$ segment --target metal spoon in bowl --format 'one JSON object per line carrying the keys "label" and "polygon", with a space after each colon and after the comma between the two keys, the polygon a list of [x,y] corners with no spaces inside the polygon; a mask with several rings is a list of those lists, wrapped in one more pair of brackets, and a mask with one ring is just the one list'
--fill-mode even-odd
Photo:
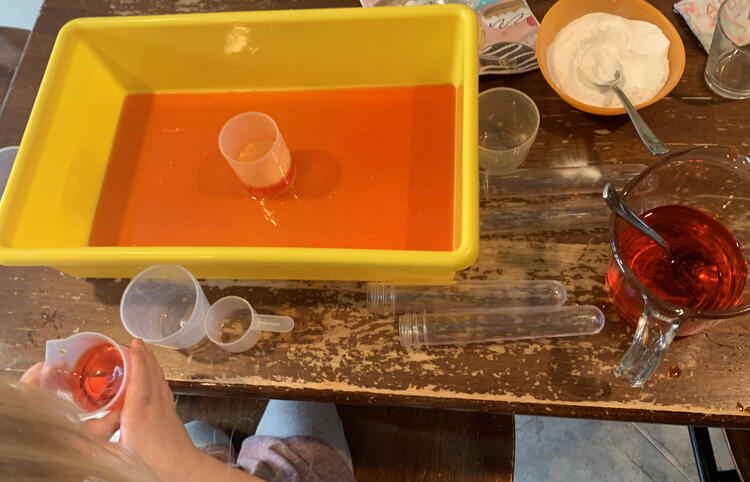
{"label": "metal spoon in bowl", "polygon": [[667,259],[671,264],[675,261],[669,246],[662,236],[641,219],[638,215],[627,206],[624,201],[619,195],[610,182],[604,186],[602,195],[607,205],[613,212],[649,238],[653,240],[657,245],[663,249]]}
{"label": "metal spoon in bowl", "polygon": [[663,155],[669,152],[669,148],[655,135],[623,92],[617,85],[623,77],[619,69],[614,72],[613,80],[605,83],[599,83],[594,80],[583,72],[578,71],[585,78],[594,85],[601,88],[607,88],[612,89],[619,98],[630,118],[639,136],[646,147],[653,155]]}

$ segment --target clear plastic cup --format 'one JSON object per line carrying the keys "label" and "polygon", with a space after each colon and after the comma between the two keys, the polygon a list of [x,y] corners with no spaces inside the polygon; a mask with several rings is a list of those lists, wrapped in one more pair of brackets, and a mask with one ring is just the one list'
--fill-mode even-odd
{"label": "clear plastic cup", "polygon": [[712,90],[721,96],[732,99],[744,99],[750,97],[750,0],[722,1],[715,19],[715,25],[709,54],[704,74],[705,81]]}
{"label": "clear plastic cup", "polygon": [[400,342],[404,347],[494,342],[508,340],[589,335],[597,333],[604,327],[605,319],[601,311],[594,306],[583,305],[577,306],[526,307],[498,309],[432,313],[409,313],[398,316]]}
{"label": "clear plastic cup", "polygon": [[248,301],[243,298],[235,296],[227,296],[219,300],[212,305],[205,317],[204,324],[205,331],[209,339],[218,346],[227,351],[235,353],[243,352],[253,347],[256,343],[263,331],[280,332],[290,332],[294,326],[294,321],[291,317],[261,314],[257,313]]}
{"label": "clear plastic cup", "polygon": [[275,121],[269,115],[259,112],[245,112],[235,116],[225,123],[220,132],[218,141],[220,151],[238,177],[253,194],[267,198],[278,196],[285,192],[293,182],[296,175],[296,169],[285,141]]}
{"label": "clear plastic cup", "polygon": [[395,285],[390,283],[372,282],[367,284],[367,306],[370,311],[384,315],[411,312],[434,312],[482,308],[493,308],[529,306],[552,306],[565,304],[567,291],[560,282],[549,280],[506,280],[480,281],[468,280],[442,285]]}
{"label": "clear plastic cup", "polygon": [[93,418],[116,408],[122,403],[129,376],[129,349],[120,345],[110,338],[102,334],[90,332],[82,332],[63,339],[47,340],[45,348],[45,360],[41,378],[41,388],[52,391],[58,396],[73,403],[82,419]]}
{"label": "clear plastic cup", "polygon": [[178,349],[186,348],[198,344],[204,337],[203,321],[210,305],[200,285],[190,272],[181,266],[171,265],[157,265],[146,269],[132,279],[122,296],[120,314],[125,329],[134,337],[141,338],[145,342]]}
{"label": "clear plastic cup", "polygon": [[499,87],[480,92],[478,100],[479,152],[479,164],[482,168],[499,172],[507,172],[516,169],[526,157],[534,141],[538,131],[540,120],[539,111],[531,98],[522,92],[511,88]]}

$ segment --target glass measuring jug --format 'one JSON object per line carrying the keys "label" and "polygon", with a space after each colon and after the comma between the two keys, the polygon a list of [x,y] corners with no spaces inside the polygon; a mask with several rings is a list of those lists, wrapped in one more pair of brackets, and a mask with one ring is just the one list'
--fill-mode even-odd
{"label": "glass measuring jug", "polygon": [[667,348],[676,336],[688,336],[704,330],[723,319],[736,317],[750,312],[750,283],[746,283],[747,267],[747,251],[750,247],[750,158],[725,147],[696,147],[675,153],[648,168],[627,185],[623,197],[626,203],[668,241],[674,257],[669,261],[659,247],[618,217],[613,217],[610,224],[610,243],[612,255],[606,279],[607,291],[619,316],[636,327],[634,339],[614,373],[635,386],[641,386],[653,373]]}

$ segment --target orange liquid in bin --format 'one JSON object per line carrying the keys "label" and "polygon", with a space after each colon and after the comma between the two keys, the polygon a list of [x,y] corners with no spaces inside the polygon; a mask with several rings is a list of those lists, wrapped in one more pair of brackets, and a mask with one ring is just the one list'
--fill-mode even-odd
{"label": "orange liquid in bin", "polygon": [[[344,248],[449,251],[453,249],[455,106],[456,88],[451,85],[236,92],[132,94],[125,98],[90,237],[90,246],[235,246]],[[271,200],[255,197],[238,179],[218,149],[217,138],[223,123],[242,111],[261,111],[276,120],[290,150],[295,178],[289,191]]]}

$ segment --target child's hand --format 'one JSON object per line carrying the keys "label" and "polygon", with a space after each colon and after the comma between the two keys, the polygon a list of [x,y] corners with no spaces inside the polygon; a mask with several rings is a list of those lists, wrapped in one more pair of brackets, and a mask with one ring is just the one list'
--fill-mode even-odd
{"label": "child's hand", "polygon": [[[162,475],[185,466],[185,459],[198,458],[203,454],[193,445],[176,412],[172,393],[153,353],[140,339],[134,339],[130,347],[130,375],[122,408],[111,412],[99,419],[91,419],[84,422],[93,437],[104,441],[108,440],[119,427],[121,445],[141,457],[147,464],[163,478],[171,479]],[[30,386],[39,387],[42,378],[54,376],[53,369],[44,366],[43,362],[38,362],[23,374],[20,381]]]}
{"label": "child's hand", "polygon": [[[172,393],[167,383],[162,370],[150,349],[140,339],[134,339],[130,346],[130,375],[122,409],[111,412],[101,419],[89,420],[85,423],[94,436],[107,441],[119,426],[121,445],[141,458],[156,474],[161,480],[185,482],[228,482],[263,481],[227,465],[202,452],[194,446],[176,412]],[[40,362],[31,367],[21,378],[22,383],[38,387],[49,369]]]}
{"label": "child's hand", "polygon": [[[112,435],[118,428],[120,421],[120,415],[119,411],[115,411],[109,413],[103,417],[96,419],[91,419],[84,422],[84,423],[92,437],[106,441],[110,439]],[[44,366],[44,362],[38,362],[31,367],[21,376],[20,381],[25,384],[36,388],[40,388],[42,379],[49,380],[55,378],[56,374],[54,367]]]}
{"label": "child's hand", "polygon": [[21,376],[20,381],[25,384],[30,386],[39,387],[40,385],[42,368],[44,363],[40,361],[35,364],[31,367]]}
{"label": "child's hand", "polygon": [[134,339],[130,346],[130,378],[120,416],[120,441],[123,446],[140,456],[164,480],[174,478],[174,472],[186,466],[186,462],[202,457],[202,453],[194,446],[176,412],[172,393],[167,383],[162,370],[150,349],[140,339]]}

